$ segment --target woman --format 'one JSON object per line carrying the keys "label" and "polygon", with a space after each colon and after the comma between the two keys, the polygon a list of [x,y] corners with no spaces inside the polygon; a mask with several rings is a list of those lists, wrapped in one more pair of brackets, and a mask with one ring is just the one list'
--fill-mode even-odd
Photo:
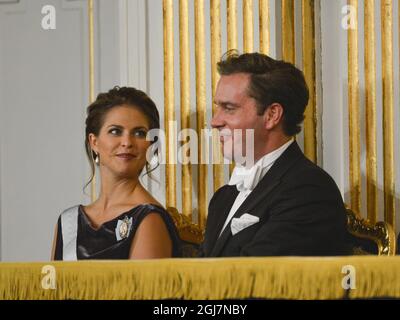
{"label": "woman", "polygon": [[143,91],[126,87],[116,87],[108,92],[99,94],[96,100],[87,108],[85,147],[92,170],[92,181],[96,165],[98,166],[101,179],[100,193],[97,200],[86,206],[78,205],[64,211],[58,220],[55,234],[52,257],[56,260],[103,259],[140,259],[179,256],[180,243],[175,226],[170,216],[155,198],[151,196],[139,182],[139,176],[145,166],[148,174],[149,166],[146,160],[147,149],[153,144],[145,138],[150,129],[159,129],[159,114],[153,101]]}

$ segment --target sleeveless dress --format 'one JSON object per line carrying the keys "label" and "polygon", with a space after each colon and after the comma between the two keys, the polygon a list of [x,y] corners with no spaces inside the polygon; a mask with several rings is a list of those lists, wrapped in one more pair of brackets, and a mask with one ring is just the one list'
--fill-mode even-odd
{"label": "sleeveless dress", "polygon": [[170,215],[164,208],[151,204],[144,204],[135,207],[104,223],[97,229],[93,228],[88,217],[84,211],[82,205],[78,205],[65,210],[61,214],[58,220],[57,227],[57,236],[55,252],[55,260],[71,261],[85,259],[128,259],[133,238],[140,223],[150,213],[157,213],[161,216],[165,223],[172,242],[172,256],[177,257],[181,256],[181,242],[179,238],[177,230]]}

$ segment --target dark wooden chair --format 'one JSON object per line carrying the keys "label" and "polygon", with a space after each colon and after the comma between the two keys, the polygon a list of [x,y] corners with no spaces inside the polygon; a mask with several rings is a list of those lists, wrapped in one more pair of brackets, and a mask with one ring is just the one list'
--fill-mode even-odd
{"label": "dark wooden chair", "polygon": [[200,252],[200,244],[202,243],[204,235],[202,230],[198,225],[193,223],[188,217],[184,215],[179,213],[177,209],[172,207],[168,207],[167,210],[170,214],[176,226],[181,240],[183,244],[182,249],[182,257],[195,257],[199,256]]}
{"label": "dark wooden chair", "polygon": [[347,208],[347,228],[352,237],[353,254],[357,255],[368,254],[375,254],[385,256],[391,256],[396,254],[396,242],[395,233],[391,225],[382,221],[377,222],[373,224],[355,214],[351,209]]}

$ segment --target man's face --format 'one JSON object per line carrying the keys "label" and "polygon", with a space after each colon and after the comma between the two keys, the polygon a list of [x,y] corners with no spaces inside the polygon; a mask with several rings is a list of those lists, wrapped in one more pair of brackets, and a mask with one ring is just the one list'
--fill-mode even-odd
{"label": "man's face", "polygon": [[[237,160],[242,156],[253,157],[252,159],[257,159],[265,142],[267,131],[264,125],[264,116],[257,115],[256,100],[248,95],[248,87],[250,79],[250,75],[245,73],[238,73],[230,75],[222,75],[217,86],[214,103],[216,104],[216,109],[210,125],[220,131],[220,140],[222,144],[224,157],[231,160]],[[246,129],[250,129],[254,136],[254,146],[252,141],[246,138]],[[248,151],[246,155],[246,146]]]}

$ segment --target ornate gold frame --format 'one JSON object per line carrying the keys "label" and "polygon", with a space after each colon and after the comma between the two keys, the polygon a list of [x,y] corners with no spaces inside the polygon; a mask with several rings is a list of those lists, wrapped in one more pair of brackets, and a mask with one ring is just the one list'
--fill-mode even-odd
{"label": "ornate gold frame", "polygon": [[189,217],[179,213],[177,209],[172,207],[168,207],[167,210],[170,214],[178,230],[179,235],[181,239],[186,242],[198,245],[203,241],[204,236],[204,232],[199,225],[192,223]]}
{"label": "ornate gold frame", "polygon": [[364,219],[357,216],[351,209],[347,208],[347,225],[348,231],[353,235],[362,238],[372,240],[377,244],[378,248],[378,255],[387,256],[391,256],[395,255],[396,249],[396,240],[395,233],[391,225],[385,222],[381,221],[374,224]]}

